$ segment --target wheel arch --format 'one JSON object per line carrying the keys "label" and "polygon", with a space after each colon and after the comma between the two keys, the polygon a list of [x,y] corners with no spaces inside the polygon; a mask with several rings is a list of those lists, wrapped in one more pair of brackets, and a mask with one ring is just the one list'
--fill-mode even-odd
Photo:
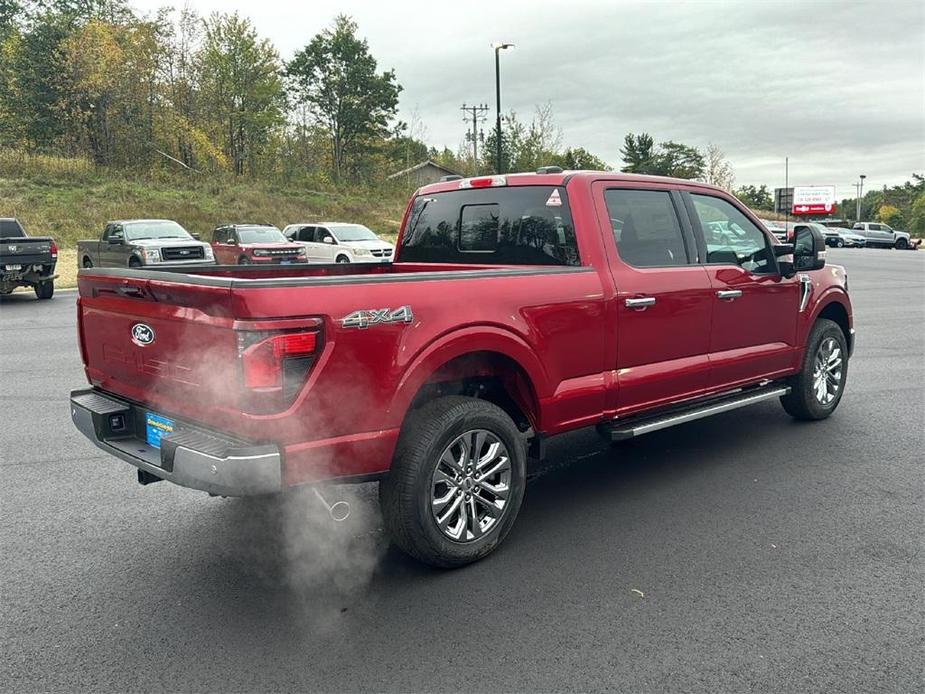
{"label": "wheel arch", "polygon": [[844,303],[840,301],[838,296],[831,296],[829,300],[822,304],[820,306],[814,314],[807,333],[807,337],[813,326],[819,319],[827,319],[836,323],[841,329],[843,333],[847,344],[849,348],[849,355],[853,350],[853,337],[850,313]]}
{"label": "wheel arch", "polygon": [[437,397],[455,394],[481,398],[494,403],[506,411],[522,431],[536,430],[540,417],[540,398],[547,385],[547,377],[541,360],[523,340],[505,330],[492,327],[479,329],[467,329],[445,336],[425,349],[407,368],[389,410],[389,420],[403,423],[409,413]]}

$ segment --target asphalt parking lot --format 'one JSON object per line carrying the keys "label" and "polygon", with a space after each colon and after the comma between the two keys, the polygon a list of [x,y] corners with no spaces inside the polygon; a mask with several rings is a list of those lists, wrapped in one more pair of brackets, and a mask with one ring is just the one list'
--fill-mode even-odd
{"label": "asphalt parking lot", "polygon": [[423,568],[386,544],[369,487],[354,488],[355,512],[345,524],[332,526],[309,495],[297,495],[282,507],[208,496],[162,483],[140,488],[129,466],[103,454],[75,431],[68,416],[67,392],[84,384],[75,337],[74,292],[40,303],[29,293],[0,301],[0,510],[0,689],[7,691],[257,690],[378,691],[921,691],[925,684],[925,436],[925,252],[831,250],[828,259],[848,267],[858,340],[842,405],[831,419],[813,424],[794,423],[775,402],[687,424],[612,449],[586,431],[553,442],[550,459],[531,481],[520,521],[502,549],[478,565],[447,573]]}

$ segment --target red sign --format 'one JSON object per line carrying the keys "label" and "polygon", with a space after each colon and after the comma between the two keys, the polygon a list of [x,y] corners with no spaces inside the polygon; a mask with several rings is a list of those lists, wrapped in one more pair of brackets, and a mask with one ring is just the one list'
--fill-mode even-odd
{"label": "red sign", "polygon": [[791,213],[794,215],[806,215],[829,214],[833,213],[838,206],[834,203],[830,204],[797,205],[793,205]]}
{"label": "red sign", "polygon": [[791,213],[795,215],[808,215],[831,214],[836,210],[835,195],[835,186],[802,186],[794,188]]}

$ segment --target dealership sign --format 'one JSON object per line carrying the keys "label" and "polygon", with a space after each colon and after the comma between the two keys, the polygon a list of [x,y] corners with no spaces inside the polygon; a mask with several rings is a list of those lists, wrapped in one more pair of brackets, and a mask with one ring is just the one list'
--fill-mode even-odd
{"label": "dealership sign", "polygon": [[830,214],[834,212],[836,207],[835,198],[835,185],[822,185],[820,186],[796,186],[793,190],[791,213],[795,215],[805,215]]}

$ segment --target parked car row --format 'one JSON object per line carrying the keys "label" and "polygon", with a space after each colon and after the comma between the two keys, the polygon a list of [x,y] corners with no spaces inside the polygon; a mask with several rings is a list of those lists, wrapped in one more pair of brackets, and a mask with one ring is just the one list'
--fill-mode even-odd
{"label": "parked car row", "polygon": [[893,229],[886,224],[865,222],[855,223],[851,229],[828,222],[791,222],[761,219],[762,224],[779,240],[785,242],[793,238],[794,231],[807,224],[823,232],[827,245],[835,247],[877,247],[904,250],[917,248],[919,241],[911,239],[910,233]]}
{"label": "parked car row", "polygon": [[135,268],[166,264],[208,264],[237,265],[260,264],[389,262],[393,259],[394,247],[363,225],[343,223],[303,223],[287,225],[285,232],[270,224],[223,224],[214,229],[208,242],[204,242],[173,220],[140,219],[108,222],[99,240],[78,241],[78,265],[83,268],[102,267],[124,267]]}

